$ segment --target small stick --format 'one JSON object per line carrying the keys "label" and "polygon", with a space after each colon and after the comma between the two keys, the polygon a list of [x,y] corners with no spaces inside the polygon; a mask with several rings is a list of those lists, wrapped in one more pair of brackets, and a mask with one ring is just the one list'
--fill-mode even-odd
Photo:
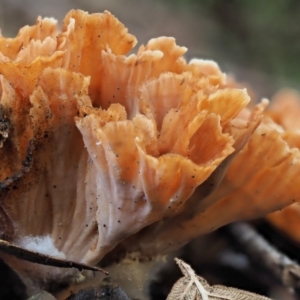
{"label": "small stick", "polygon": [[244,249],[247,254],[252,258],[259,261],[259,262],[273,273],[285,286],[289,287],[296,288],[300,287],[300,266],[295,262],[268,243],[266,240],[249,225],[245,223],[236,223],[229,226],[230,232],[238,242]]}
{"label": "small stick", "polygon": [[93,266],[89,266],[85,264],[73,262],[68,260],[56,258],[43,254],[36,252],[30,251],[26,249],[19,247],[8,242],[0,239],[0,250],[6,253],[14,256],[22,260],[26,260],[27,261],[44,265],[57,267],[64,268],[76,268],[81,271],[82,270],[86,270],[99,271],[107,275],[108,275],[108,272],[98,267]]}

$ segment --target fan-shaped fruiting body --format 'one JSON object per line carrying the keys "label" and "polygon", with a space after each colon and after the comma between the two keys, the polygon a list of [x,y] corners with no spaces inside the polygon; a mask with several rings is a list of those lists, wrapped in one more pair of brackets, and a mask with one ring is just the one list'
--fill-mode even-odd
{"label": "fan-shaped fruiting body", "polygon": [[[175,249],[197,236],[239,219],[257,217],[291,203],[294,189],[285,197],[279,190],[289,180],[285,180],[276,187],[277,198],[265,196],[275,182],[274,174],[295,174],[300,171],[297,161],[293,168],[285,167],[300,155],[290,150],[272,126],[262,125],[255,131],[261,120],[266,101],[250,111],[245,108],[250,99],[245,89],[227,87],[225,76],[213,61],[193,60],[188,64],[183,58],[186,48],[177,46],[173,38],[163,37],[151,40],[146,46],[141,46],[136,54],[126,55],[136,43],[135,37],[127,33],[127,29],[110,13],[90,15],[81,11],[72,11],[65,17],[61,33],[52,19],[38,19],[36,26],[22,28],[15,39],[0,38],[1,109],[0,120],[0,171],[0,202],[1,237],[13,243],[20,243],[29,237],[50,237],[57,250],[70,260],[94,265],[118,245],[124,252],[140,250],[142,255],[155,255]],[[262,180],[270,180],[257,189]]]}

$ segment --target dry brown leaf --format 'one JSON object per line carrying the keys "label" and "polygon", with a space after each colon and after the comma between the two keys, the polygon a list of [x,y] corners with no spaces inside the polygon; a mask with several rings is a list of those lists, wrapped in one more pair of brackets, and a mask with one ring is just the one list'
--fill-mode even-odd
{"label": "dry brown leaf", "polygon": [[180,259],[175,258],[178,265],[184,275],[184,277],[178,280],[174,285],[169,295],[168,296],[167,300],[271,300],[269,298],[245,291],[234,288],[227,287],[219,285],[211,286],[207,283],[205,279],[199,276],[197,276],[191,267]]}

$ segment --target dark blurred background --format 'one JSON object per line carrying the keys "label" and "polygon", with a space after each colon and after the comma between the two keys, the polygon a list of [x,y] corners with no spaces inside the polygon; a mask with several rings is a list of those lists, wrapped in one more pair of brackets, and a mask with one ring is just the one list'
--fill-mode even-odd
{"label": "dark blurred background", "polygon": [[53,17],[61,21],[69,9],[78,8],[92,12],[101,12],[106,9],[113,13],[128,27],[130,32],[138,37],[139,44],[145,43],[151,38],[163,35],[175,37],[179,45],[188,47],[187,59],[195,57],[212,59],[219,63],[224,72],[234,74],[239,81],[250,83],[255,93],[260,97],[271,97],[280,87],[292,87],[300,90],[300,28],[299,24],[300,8],[300,0],[275,0],[269,1],[253,0],[249,1],[241,0],[138,0],[0,0],[0,24],[3,36],[15,36],[19,28],[27,24],[34,24],[37,15]]}

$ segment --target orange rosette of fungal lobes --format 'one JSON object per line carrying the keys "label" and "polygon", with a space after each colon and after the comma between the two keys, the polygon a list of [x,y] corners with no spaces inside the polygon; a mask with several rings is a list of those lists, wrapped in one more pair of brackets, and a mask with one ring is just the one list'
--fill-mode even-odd
{"label": "orange rosette of fungal lobes", "polygon": [[[189,236],[190,228],[182,235],[188,238],[180,244],[174,243],[169,247],[170,241],[178,236],[173,230],[172,226],[177,228],[177,224],[184,224],[185,218],[187,218],[197,210],[195,205],[199,205],[208,193],[218,185],[225,171],[227,163],[225,157],[230,161],[229,151],[225,156],[220,156],[219,151],[226,153],[223,148],[227,140],[220,134],[221,130],[230,132],[234,148],[240,150],[245,144],[259,123],[264,105],[260,105],[250,114],[246,111],[242,113],[244,120],[237,116],[237,107],[242,107],[247,103],[245,91],[230,89],[214,89],[207,84],[203,85],[203,78],[195,80],[189,73],[178,75],[170,73],[164,73],[157,79],[150,80],[140,86],[137,104],[133,107],[139,107],[140,113],[139,120],[150,121],[140,115],[141,111],[151,120],[155,121],[155,126],[151,125],[153,133],[144,140],[150,142],[144,146],[146,152],[147,164],[142,163],[148,168],[147,172],[139,172],[150,179],[144,180],[144,187],[147,182],[153,194],[143,192],[147,199],[157,199],[166,196],[162,203],[168,203],[167,209],[159,207],[160,211],[154,216],[158,219],[135,236],[131,236],[120,246],[131,251],[138,250],[143,254],[151,255],[162,254],[180,247],[185,243],[199,234],[194,231],[193,235]],[[210,170],[218,166],[208,182],[194,184],[198,171],[203,177],[203,173],[197,164],[209,166]],[[163,176],[159,176],[161,168],[171,168],[174,163],[176,168],[172,170],[173,174],[169,181],[164,181]],[[121,135],[117,133],[118,127],[115,127],[116,132],[109,136],[120,136],[123,140],[120,145],[137,143],[133,138],[127,139],[123,133]],[[190,160],[195,163],[192,173],[179,170]],[[97,144],[103,147],[103,142],[95,140],[92,146],[91,156],[97,156]],[[153,249],[152,245],[137,247],[144,239],[152,241],[158,249]],[[183,193],[186,187],[187,196],[182,197],[172,188],[180,188]],[[145,152],[139,152],[140,156],[136,159],[139,164],[145,160]],[[111,154],[114,159],[113,165],[118,162],[120,150],[114,150],[118,155],[117,159]],[[174,154],[181,155],[180,159],[181,167],[175,159]],[[152,169],[156,169],[154,181],[148,176],[153,173]],[[166,236],[161,239],[161,232],[166,232]],[[108,152],[112,151],[113,147],[107,146]],[[224,129],[218,129],[220,125],[220,119]],[[201,125],[195,133],[195,127]],[[181,136],[181,132],[185,132],[185,136]],[[129,167],[124,169],[129,173]],[[161,243],[154,243],[157,239]],[[117,171],[122,169],[116,166]],[[216,117],[215,112],[221,118]],[[149,132],[143,134],[148,136]],[[132,122],[135,123],[135,116]],[[175,170],[180,167],[177,173]]]}
{"label": "orange rosette of fungal lobes", "polygon": [[100,240],[105,238],[109,240],[118,237],[117,241],[111,240],[110,244],[115,246],[125,238],[137,232],[143,228],[164,218],[179,214],[197,187],[203,183],[228,155],[234,151],[234,138],[227,133],[222,133],[221,120],[227,123],[238,111],[233,109],[231,113],[226,110],[219,110],[218,101],[225,100],[236,104],[234,108],[246,106],[248,98],[245,92],[240,90],[224,90],[218,91],[206,96],[201,89],[195,91],[197,81],[189,72],[179,75],[172,73],[163,73],[159,78],[147,81],[141,85],[137,103],[139,111],[132,119],[128,119],[124,107],[119,104],[112,104],[107,111],[100,109],[94,109],[86,103],[82,108],[85,117],[77,118],[77,125],[82,135],[89,154],[102,178],[98,181],[97,194],[103,195],[98,204],[106,208],[98,212],[98,223],[103,224],[109,210],[113,219],[105,221],[108,228],[101,227],[102,233],[98,240],[99,246],[105,243]]}
{"label": "orange rosette of fungal lobes", "polygon": [[[300,113],[300,100],[299,93],[293,90],[288,89],[284,89],[280,91],[273,97],[270,108],[266,113],[278,126],[282,137],[295,152],[300,148],[300,135],[299,131],[300,127],[299,119]],[[267,220],[274,226],[290,238],[300,246],[300,231],[298,230],[300,227],[300,214],[298,202],[267,216]],[[298,185],[295,178],[289,178],[295,186],[295,189]],[[289,192],[287,188],[285,192]],[[293,202],[296,202],[296,197]]]}
{"label": "orange rosette of fungal lobes", "polygon": [[[22,30],[16,40],[9,40],[13,48],[20,44],[20,39],[30,40],[11,57],[4,53],[0,62],[1,84],[1,103],[5,116],[11,125],[8,134],[2,143],[0,168],[1,172],[1,236],[10,241],[24,245],[23,240],[46,237],[52,241],[54,247],[68,259],[95,265],[117,245],[146,227],[162,225],[161,220],[183,220],[194,211],[194,205],[198,205],[221,181],[224,173],[235,154],[241,150],[260,121],[260,110],[242,118],[238,116],[248,103],[249,98],[245,90],[227,88],[225,78],[215,63],[198,60],[187,63],[182,56],[187,49],[176,45],[174,39],[163,37],[151,40],[146,46],[141,46],[136,55],[124,56],[135,45],[135,39],[120,22],[109,13],[89,15],[81,11],[71,11],[65,18],[62,31],[54,39],[53,32],[57,31],[55,22],[41,19],[35,27]],[[46,26],[48,37],[41,33],[43,22],[51,24]]]}
{"label": "orange rosette of fungal lobes", "polygon": [[[85,117],[77,119],[77,125],[81,132],[91,158],[101,173],[105,175],[99,184],[102,196],[106,194],[116,212],[112,214],[124,227],[119,227],[110,222],[111,226],[119,230],[131,232],[119,234],[124,238],[165,217],[179,214],[197,187],[201,185],[226,157],[234,151],[233,145],[236,141],[230,134],[222,132],[222,123],[230,128],[229,122],[249,100],[245,91],[229,89],[219,90],[215,87],[214,91],[209,92],[202,88],[202,79],[195,78],[188,72],[177,74],[168,72],[162,74],[156,79],[148,80],[141,84],[139,91],[133,99],[137,102],[133,107],[138,111],[131,120],[128,116],[133,112],[125,112],[124,107],[119,104],[112,104],[107,111],[92,108],[91,104],[85,103],[81,108]],[[222,100],[231,105],[232,109],[222,109]],[[105,183],[104,188],[100,186]],[[131,218],[127,217],[128,212]],[[128,226],[123,225],[129,222]],[[126,99],[126,94],[122,96]]]}

